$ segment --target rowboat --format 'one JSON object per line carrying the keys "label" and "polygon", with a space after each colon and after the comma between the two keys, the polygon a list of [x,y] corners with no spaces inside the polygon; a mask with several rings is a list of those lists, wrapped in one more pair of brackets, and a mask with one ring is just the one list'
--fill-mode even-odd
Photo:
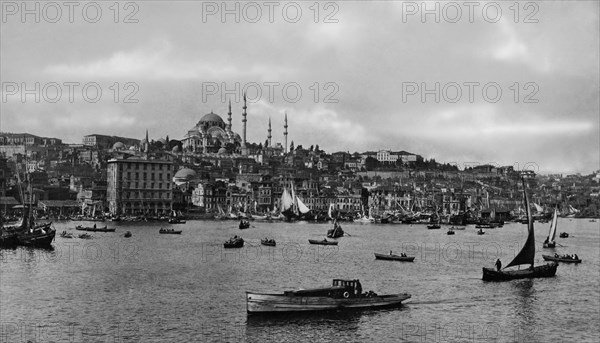
{"label": "rowboat", "polygon": [[450,228],[447,232],[447,235],[453,235],[456,233],[451,229]]}
{"label": "rowboat", "polygon": [[106,226],[105,226],[102,228],[100,228],[95,226],[91,227],[87,227],[79,226],[79,225],[75,227],[75,229],[80,231],[97,232],[115,232],[116,230],[116,228],[109,228]]}
{"label": "rowboat", "polygon": [[321,240],[316,240],[310,239],[308,240],[310,244],[327,245],[336,245],[339,243],[336,241],[329,241],[325,239]]}
{"label": "rowboat", "polygon": [[438,224],[431,224],[433,225],[429,225],[428,224],[427,229],[439,229],[442,227]]}
{"label": "rowboat", "polygon": [[413,262],[415,258],[414,256],[402,256],[394,254],[384,254],[374,253],[376,259],[383,260],[392,260],[396,261]]}
{"label": "rowboat", "polygon": [[568,238],[569,236],[570,235],[566,232],[561,232],[559,236],[561,238]]}
{"label": "rowboat", "polygon": [[363,309],[373,309],[400,306],[402,301],[409,299],[412,295],[404,293],[387,295],[378,295],[371,291],[364,293],[362,291],[362,287],[359,280],[350,280],[334,279],[331,287],[290,291],[285,291],[279,294],[261,293],[246,291],[247,310],[247,314],[294,312],[327,311],[354,310]]}
{"label": "rowboat", "polygon": [[578,258],[573,258],[560,256],[558,257],[550,255],[542,255],[543,259],[547,261],[553,261],[567,263],[581,263],[582,261],[582,259]]}
{"label": "rowboat", "polygon": [[273,239],[262,239],[261,242],[262,245],[269,246],[276,246],[276,241]]}
{"label": "rowboat", "polygon": [[234,236],[229,240],[224,243],[224,248],[242,248],[244,244],[244,240],[240,237]]}
{"label": "rowboat", "polygon": [[182,230],[164,229],[161,228],[159,231],[159,234],[181,234],[182,232]]}

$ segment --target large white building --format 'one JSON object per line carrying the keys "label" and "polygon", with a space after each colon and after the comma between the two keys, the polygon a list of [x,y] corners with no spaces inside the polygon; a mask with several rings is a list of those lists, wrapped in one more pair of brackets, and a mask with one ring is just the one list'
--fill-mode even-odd
{"label": "large white building", "polygon": [[107,174],[107,199],[110,213],[114,215],[124,214],[129,215],[135,215],[149,213],[157,214],[169,212],[172,206],[173,193],[172,189],[173,185],[172,178],[174,171],[173,161],[164,160],[152,160],[135,157],[127,159],[112,159],[108,161]]}

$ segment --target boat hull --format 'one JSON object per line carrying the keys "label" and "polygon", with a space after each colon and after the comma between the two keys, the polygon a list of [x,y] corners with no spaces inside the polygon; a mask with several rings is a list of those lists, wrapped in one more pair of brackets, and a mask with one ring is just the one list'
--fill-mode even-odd
{"label": "boat hull", "polygon": [[324,245],[337,245],[338,243],[339,242],[333,241],[329,241],[315,240],[309,239],[309,243],[311,244]]}
{"label": "boat hull", "polygon": [[487,281],[505,281],[517,279],[533,278],[537,278],[554,277],[559,263],[553,263],[534,267],[535,268],[530,269],[525,269],[510,271],[498,271],[492,268],[483,268],[483,275],[482,280]]}
{"label": "boat hull", "polygon": [[320,296],[289,296],[281,294],[266,294],[250,292],[246,292],[247,310],[248,314],[257,313],[268,313],[301,312],[328,311],[370,309],[400,306],[402,301],[408,299],[412,296],[408,294],[400,294],[353,298],[336,298]]}
{"label": "boat hull", "polygon": [[375,258],[379,260],[387,260],[398,261],[409,262],[413,262],[415,258],[414,256],[410,257],[407,256],[407,257],[395,255],[391,255],[381,254],[375,253]]}
{"label": "boat hull", "polygon": [[28,233],[19,236],[18,241],[19,245],[33,247],[47,248],[51,247],[51,244],[55,237],[56,231],[51,229],[50,232],[44,234],[32,233],[34,234]]}
{"label": "boat hull", "polygon": [[559,258],[549,255],[542,255],[543,259],[547,261],[553,261],[567,263],[580,263],[583,261],[580,259],[569,259],[563,258],[557,257]]}

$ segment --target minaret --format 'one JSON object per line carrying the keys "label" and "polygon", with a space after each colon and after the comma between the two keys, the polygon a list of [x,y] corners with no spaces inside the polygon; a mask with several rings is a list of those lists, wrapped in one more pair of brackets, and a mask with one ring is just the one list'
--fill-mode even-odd
{"label": "minaret", "polygon": [[268,129],[268,145],[267,147],[271,148],[272,135],[271,134],[272,131],[271,126],[271,118],[269,118]]}
{"label": "minaret", "polygon": [[231,100],[229,100],[228,115],[228,125],[227,129],[229,133],[230,132],[232,131],[232,117],[231,104]]}
{"label": "minaret", "polygon": [[144,151],[147,155],[149,151],[149,145],[148,130],[146,130],[146,134],[145,138],[146,142],[144,147]]}
{"label": "minaret", "polygon": [[244,101],[243,110],[242,116],[243,116],[242,122],[243,122],[242,143],[242,155],[247,157],[248,153],[246,145],[246,130],[247,114],[246,109],[247,111],[246,98],[246,93],[244,93],[243,100]]}
{"label": "minaret", "polygon": [[284,135],[285,139],[284,148],[285,153],[287,154],[288,150],[288,142],[287,137],[288,139],[288,134],[287,127],[288,129],[287,116],[287,112],[285,113],[284,128]]}

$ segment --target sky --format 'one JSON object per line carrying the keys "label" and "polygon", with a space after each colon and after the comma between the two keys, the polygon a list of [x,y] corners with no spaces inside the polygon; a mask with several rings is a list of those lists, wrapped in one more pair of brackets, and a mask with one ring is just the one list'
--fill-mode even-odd
{"label": "sky", "polygon": [[298,1],[282,2],[142,1],[120,2],[116,7],[113,1],[79,2],[26,2],[1,0],[0,67],[2,85],[0,132],[26,132],[41,136],[61,138],[66,143],[81,143],[85,135],[96,133],[143,139],[147,129],[151,139],[180,139],[204,115],[212,111],[226,119],[228,101],[232,102],[233,130],[241,134],[243,93],[247,92],[248,106],[247,138],[251,142],[265,142],[269,117],[273,127],[273,142],[283,142],[283,115],[288,115],[289,142],[306,147],[317,144],[327,152],[350,151],[404,150],[462,167],[488,163],[545,173],[589,173],[600,169],[599,3],[595,1],[484,2],[384,1]]}

